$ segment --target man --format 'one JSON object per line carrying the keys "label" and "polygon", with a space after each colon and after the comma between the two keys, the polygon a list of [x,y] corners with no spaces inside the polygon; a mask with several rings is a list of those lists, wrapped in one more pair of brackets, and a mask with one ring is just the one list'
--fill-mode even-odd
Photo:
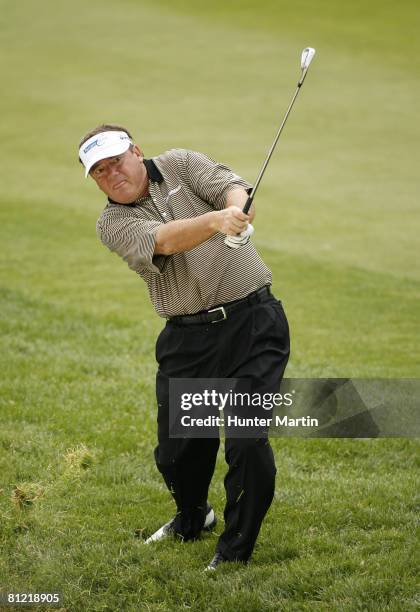
{"label": "man", "polygon": [[[103,243],[126,261],[129,267],[145,280],[155,310],[168,320],[156,343],[156,358],[159,365],[156,380],[158,411],[158,445],[155,451],[156,464],[176,502],[176,516],[145,541],[151,543],[173,533],[185,540],[195,540],[203,529],[211,529],[217,520],[206,498],[215,466],[219,438],[169,438],[169,378],[235,378],[248,380],[252,393],[276,393],[290,354],[288,324],[281,305],[270,293],[271,275],[250,241],[234,250],[224,244],[225,235],[237,236],[246,230],[254,215],[253,209],[246,215],[242,210],[250,185],[224,165],[216,163],[201,153],[179,149],[168,151],[152,159],[146,159],[126,128],[113,125],[100,125],[84,137],[79,148],[79,159],[84,164],[86,176],[90,175],[109,200],[97,223],[97,231]],[[251,555],[264,517],[273,499],[276,470],[272,450],[266,436],[225,439],[225,454],[228,470],[225,480],[226,504],[224,512],[225,528],[218,541],[215,556],[206,569],[214,569],[221,563],[232,561],[247,562]]]}

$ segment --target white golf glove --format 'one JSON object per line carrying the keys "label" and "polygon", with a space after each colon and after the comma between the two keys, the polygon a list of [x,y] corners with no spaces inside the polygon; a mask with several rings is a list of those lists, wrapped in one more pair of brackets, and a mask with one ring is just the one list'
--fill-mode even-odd
{"label": "white golf glove", "polygon": [[228,247],[233,248],[238,248],[248,243],[250,237],[254,232],[254,227],[249,223],[246,229],[240,234],[236,236],[227,235],[224,242]]}

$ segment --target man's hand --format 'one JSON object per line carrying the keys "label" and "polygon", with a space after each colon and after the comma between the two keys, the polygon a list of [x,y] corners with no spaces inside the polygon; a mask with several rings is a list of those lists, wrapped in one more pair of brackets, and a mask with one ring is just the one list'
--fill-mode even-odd
{"label": "man's hand", "polygon": [[[255,215],[254,207],[252,205],[246,216],[249,218],[245,228],[242,232],[233,234],[229,233],[228,232],[224,242],[227,246],[235,249],[248,243],[250,237],[253,233],[254,229],[251,223]],[[248,193],[245,189],[238,187],[240,188],[235,188],[229,191],[226,198],[226,209],[231,210],[238,208],[243,215],[243,209],[248,199]]]}
{"label": "man's hand", "polygon": [[[248,199],[248,192],[244,188],[240,187],[236,187],[228,191],[226,198],[225,207],[228,208],[232,206],[235,206],[242,210],[244,207]],[[255,214],[254,205],[252,204],[248,212],[249,220],[252,224]]]}
{"label": "man's hand", "polygon": [[247,226],[250,221],[250,216],[244,213],[241,209],[234,205],[229,207],[215,213],[214,218],[215,229],[219,232],[228,235],[237,235],[246,230]]}
{"label": "man's hand", "polygon": [[228,234],[225,238],[224,243],[231,248],[238,248],[241,246],[243,246],[249,242],[250,237],[254,232],[253,226],[249,223],[246,230],[240,234],[233,236]]}

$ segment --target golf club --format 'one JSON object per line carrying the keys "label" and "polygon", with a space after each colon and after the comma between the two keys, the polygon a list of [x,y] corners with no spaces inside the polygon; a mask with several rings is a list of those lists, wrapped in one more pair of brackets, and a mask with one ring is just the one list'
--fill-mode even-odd
{"label": "golf club", "polygon": [[[248,213],[251,206],[257,190],[283,129],[300,89],[304,81],[310,64],[315,54],[315,49],[308,47],[302,51],[301,58],[301,76],[294,94],[281,124],[254,185],[243,209],[243,213]],[[247,243],[254,230],[253,226],[249,224],[246,230],[237,236],[228,235],[225,239],[225,244],[231,248],[237,248]]]}

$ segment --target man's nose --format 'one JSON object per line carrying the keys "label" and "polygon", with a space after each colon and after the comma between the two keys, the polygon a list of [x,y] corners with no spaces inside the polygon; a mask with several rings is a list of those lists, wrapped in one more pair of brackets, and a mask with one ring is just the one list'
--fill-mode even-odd
{"label": "man's nose", "polygon": [[118,172],[118,168],[114,164],[110,164],[107,168],[106,170],[108,178],[113,176]]}

